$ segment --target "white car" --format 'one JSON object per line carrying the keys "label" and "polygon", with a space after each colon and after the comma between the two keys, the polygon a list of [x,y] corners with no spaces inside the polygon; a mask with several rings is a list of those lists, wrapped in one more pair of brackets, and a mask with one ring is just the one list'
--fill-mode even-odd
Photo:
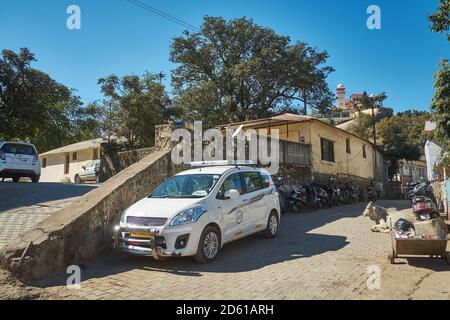
{"label": "white car", "polygon": [[37,151],[33,144],[17,142],[10,142],[0,141],[0,178],[11,178],[15,182],[19,182],[21,177],[27,177],[31,179],[33,183],[37,183],[40,179],[41,169]]}
{"label": "white car", "polygon": [[119,224],[114,229],[114,242],[117,249],[133,254],[151,256],[156,259],[178,256],[193,256],[197,262],[206,263],[214,260],[224,244],[258,232],[269,238],[275,237],[278,231],[280,222],[280,210],[278,194],[270,176],[264,169],[240,166],[213,166],[193,169],[177,174],[166,181],[147,197],[135,203],[123,212]]}
{"label": "white car", "polygon": [[74,176],[74,182],[78,184],[79,184],[85,181],[94,181],[99,182],[99,175],[98,175],[100,167],[100,159],[95,159],[97,160],[92,160],[87,163],[86,165],[82,166],[82,169],[76,172]]}

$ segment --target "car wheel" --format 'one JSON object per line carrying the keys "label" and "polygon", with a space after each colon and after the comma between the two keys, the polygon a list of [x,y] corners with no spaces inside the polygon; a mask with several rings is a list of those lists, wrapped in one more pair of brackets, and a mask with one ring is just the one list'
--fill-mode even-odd
{"label": "car wheel", "polygon": [[12,178],[12,179],[14,183],[18,183],[20,181],[20,177],[16,177]]}
{"label": "car wheel", "polygon": [[194,258],[196,262],[204,264],[212,262],[217,256],[219,252],[221,245],[220,233],[215,227],[211,226],[207,226],[203,231],[199,241],[197,252]]}
{"label": "car wheel", "polygon": [[266,238],[273,238],[277,235],[279,227],[279,219],[278,214],[274,209],[270,214],[268,218],[268,221],[266,229],[262,232],[263,236]]}
{"label": "car wheel", "polygon": [[77,174],[76,176],[75,174],[74,181],[76,184],[80,184],[81,182],[80,176]]}
{"label": "car wheel", "polygon": [[40,177],[38,174],[37,176],[33,176],[31,179],[33,183],[38,183],[38,182],[40,178]]}

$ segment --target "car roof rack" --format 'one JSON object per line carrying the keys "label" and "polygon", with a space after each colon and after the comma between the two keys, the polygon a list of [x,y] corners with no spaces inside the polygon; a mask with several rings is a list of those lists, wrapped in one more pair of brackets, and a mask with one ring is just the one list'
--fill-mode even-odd
{"label": "car roof rack", "polygon": [[195,161],[190,163],[191,167],[200,167],[221,166],[237,166],[235,167],[242,166],[253,166],[255,165],[253,161],[251,160],[217,160],[215,161]]}

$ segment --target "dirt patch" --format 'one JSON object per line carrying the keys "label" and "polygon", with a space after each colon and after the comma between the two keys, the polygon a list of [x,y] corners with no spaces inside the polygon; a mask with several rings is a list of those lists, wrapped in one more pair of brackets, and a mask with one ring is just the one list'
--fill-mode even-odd
{"label": "dirt patch", "polygon": [[[12,276],[10,272],[0,268],[0,300],[23,300],[44,299],[48,299],[50,295],[40,288],[31,287],[26,285],[16,278]],[[54,299],[59,299],[53,295],[52,298]]]}

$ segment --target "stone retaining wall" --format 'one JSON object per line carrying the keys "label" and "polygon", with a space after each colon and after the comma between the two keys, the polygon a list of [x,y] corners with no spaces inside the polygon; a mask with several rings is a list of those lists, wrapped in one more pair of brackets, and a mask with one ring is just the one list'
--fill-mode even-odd
{"label": "stone retaining wall", "polygon": [[154,147],[117,152],[112,148],[110,144],[105,143],[101,145],[102,152],[101,153],[101,162],[99,176],[100,174],[100,181],[104,182],[124,169],[135,163],[139,161],[150,154],[157,149]]}

